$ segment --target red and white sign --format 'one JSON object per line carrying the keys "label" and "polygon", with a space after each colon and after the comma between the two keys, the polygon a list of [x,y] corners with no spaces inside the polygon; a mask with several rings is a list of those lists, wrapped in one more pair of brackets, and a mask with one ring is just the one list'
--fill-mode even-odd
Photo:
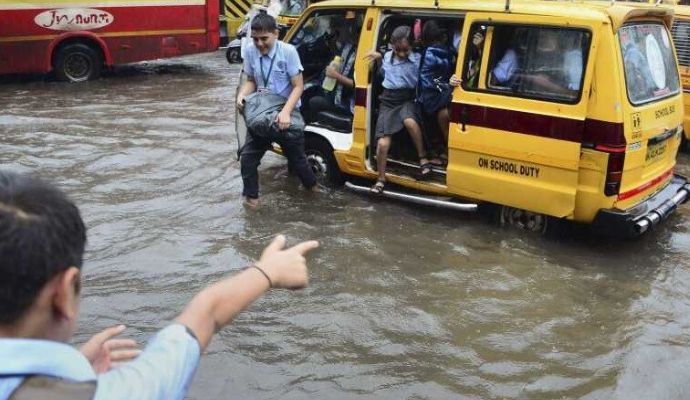
{"label": "red and white sign", "polygon": [[114,20],[113,15],[105,11],[89,8],[68,8],[64,9],[55,9],[42,12],[37,15],[34,19],[35,23],[40,27],[54,30],[63,31],[88,30],[101,28],[111,24]]}

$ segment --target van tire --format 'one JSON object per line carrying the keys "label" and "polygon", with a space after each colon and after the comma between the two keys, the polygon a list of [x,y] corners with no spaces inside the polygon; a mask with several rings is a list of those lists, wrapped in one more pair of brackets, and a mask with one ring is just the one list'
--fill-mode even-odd
{"label": "van tire", "polygon": [[500,206],[499,222],[501,226],[509,226],[525,232],[537,233],[543,235],[547,232],[548,226],[550,221],[549,217],[545,215],[507,206]]}
{"label": "van tire", "polygon": [[96,79],[100,76],[103,65],[103,59],[101,52],[83,43],[70,43],[57,48],[54,58],[53,66],[54,72],[58,80],[72,82],[79,82]]}
{"label": "van tire", "polygon": [[228,47],[226,51],[226,58],[229,64],[237,64],[242,62],[240,51],[240,47]]}
{"label": "van tire", "polygon": [[310,167],[316,176],[318,183],[330,187],[341,187],[344,183],[344,179],[341,173],[334,155],[332,146],[324,139],[313,135],[307,135],[305,139],[305,152],[307,157],[307,161]]}

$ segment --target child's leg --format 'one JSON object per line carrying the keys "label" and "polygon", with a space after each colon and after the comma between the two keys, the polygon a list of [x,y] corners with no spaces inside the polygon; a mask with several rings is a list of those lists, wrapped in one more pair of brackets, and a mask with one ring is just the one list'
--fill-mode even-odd
{"label": "child's leg", "polygon": [[377,144],[377,152],[376,150],[377,160],[378,180],[384,182],[386,181],[385,175],[385,171],[387,162],[387,158],[391,143],[391,137],[389,134],[378,139]]}
{"label": "child's leg", "polygon": [[420,160],[420,164],[424,164],[428,163],[428,159],[426,157],[426,152],[423,141],[422,132],[420,127],[416,120],[412,118],[406,118],[403,122],[405,127],[410,135],[413,141],[418,154]]}
{"label": "child's leg", "polygon": [[445,146],[447,146],[448,139],[449,133],[449,112],[447,107],[446,107],[439,110],[437,114],[437,121],[440,128],[443,134],[445,141]]}

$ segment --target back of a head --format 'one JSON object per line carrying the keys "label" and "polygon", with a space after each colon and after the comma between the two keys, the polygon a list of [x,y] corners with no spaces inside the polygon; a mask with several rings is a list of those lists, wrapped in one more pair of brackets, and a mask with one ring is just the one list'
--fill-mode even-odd
{"label": "back of a head", "polygon": [[423,43],[428,46],[429,45],[437,43],[442,43],[445,37],[445,32],[435,20],[430,20],[425,22],[422,30],[421,38]]}
{"label": "back of a head", "polygon": [[0,170],[0,276],[0,324],[11,324],[17,322],[31,306],[42,288],[55,276],[72,266],[81,268],[86,240],[86,230],[78,209],[65,194],[53,186],[41,180],[28,176]]}
{"label": "back of a head", "polygon": [[277,26],[275,18],[271,16],[264,12],[260,12],[252,19],[251,26],[251,31],[264,32],[273,32],[277,30]]}

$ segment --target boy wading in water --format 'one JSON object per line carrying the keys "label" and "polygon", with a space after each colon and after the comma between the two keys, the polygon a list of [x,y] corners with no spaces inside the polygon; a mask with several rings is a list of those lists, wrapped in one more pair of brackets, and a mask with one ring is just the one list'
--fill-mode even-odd
{"label": "boy wading in water", "polygon": [[421,56],[417,53],[413,52],[411,46],[411,28],[407,26],[399,26],[392,32],[390,43],[393,48],[383,55],[375,51],[369,52],[364,58],[381,64],[381,70],[384,75],[383,92],[380,98],[380,107],[376,127],[377,149],[376,155],[377,161],[378,178],[371,191],[378,194],[382,193],[386,182],[385,169],[392,136],[404,128],[408,131],[413,141],[420,160],[418,179],[426,178],[432,171],[424,146],[415,99]]}
{"label": "boy wading in water", "polygon": [[245,204],[255,208],[259,202],[258,167],[263,156],[273,142],[278,143],[287,158],[291,168],[298,176],[305,188],[318,191],[316,178],[307,161],[304,148],[304,131],[295,132],[293,128],[288,132],[291,125],[293,112],[299,113],[300,100],[304,87],[302,72],[303,68],[296,49],[291,45],[278,40],[278,31],[275,19],[267,14],[261,12],[251,22],[251,34],[254,45],[247,48],[243,70],[248,78],[239,91],[236,103],[237,109],[243,112],[245,97],[254,92],[271,93],[284,97],[285,104],[274,120],[276,128],[268,137],[253,136],[251,128],[240,157],[243,182],[243,193]]}

